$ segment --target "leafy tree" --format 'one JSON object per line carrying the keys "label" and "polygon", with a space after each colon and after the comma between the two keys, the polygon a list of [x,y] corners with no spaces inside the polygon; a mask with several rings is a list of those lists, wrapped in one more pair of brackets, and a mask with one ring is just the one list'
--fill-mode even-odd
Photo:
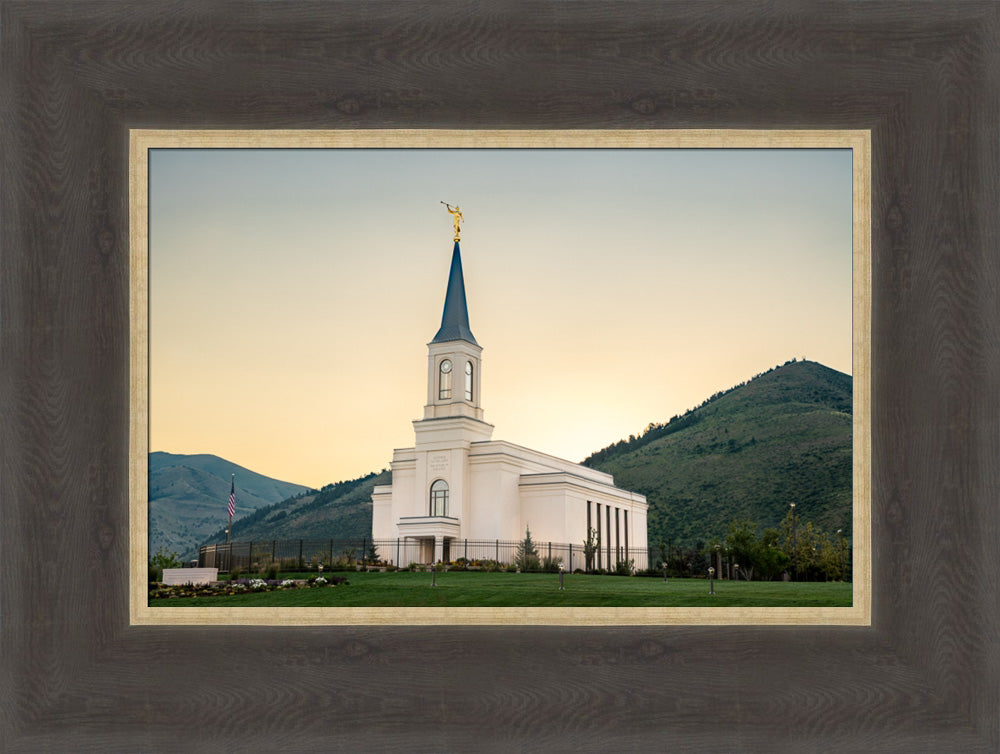
{"label": "leafy tree", "polygon": [[752,580],[754,571],[758,564],[761,547],[757,535],[758,525],[747,519],[733,520],[729,525],[725,540],[725,544],[729,549],[735,562],[742,567],[740,569],[745,580]]}
{"label": "leafy tree", "polygon": [[526,527],[526,535],[524,540],[519,543],[515,556],[515,564],[522,572],[539,570],[541,566],[538,553],[530,533],[530,529]]}
{"label": "leafy tree", "polygon": [[668,570],[673,576],[687,577],[704,574],[707,572],[708,562],[704,543],[699,542],[693,547],[672,547],[668,559]]}
{"label": "leafy tree", "polygon": [[788,567],[790,560],[780,546],[780,532],[774,528],[768,528],[762,533],[760,541],[756,564],[762,580],[773,580]]}
{"label": "leafy tree", "polygon": [[821,540],[818,550],[817,565],[825,580],[843,580],[842,563],[840,549],[837,544],[829,537],[824,535]]}
{"label": "leafy tree", "polygon": [[183,565],[177,552],[168,552],[164,546],[161,546],[155,554],[150,557],[149,562],[149,580],[157,582],[162,581],[162,573],[164,568],[179,568]]}

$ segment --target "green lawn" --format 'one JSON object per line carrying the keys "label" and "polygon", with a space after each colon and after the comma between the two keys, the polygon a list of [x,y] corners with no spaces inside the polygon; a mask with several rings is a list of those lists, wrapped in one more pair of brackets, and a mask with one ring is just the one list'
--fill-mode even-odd
{"label": "green lawn", "polygon": [[431,573],[407,572],[337,573],[348,577],[350,584],[336,587],[306,588],[215,597],[173,598],[150,600],[151,607],[219,606],[292,607],[669,607],[850,607],[852,600],[852,584],[839,582],[813,583],[715,581],[715,596],[709,594],[709,581],[702,579],[671,579],[665,583],[662,578],[601,576],[565,574],[565,591],[558,591],[558,574],[457,572],[437,573],[437,587],[431,587]]}

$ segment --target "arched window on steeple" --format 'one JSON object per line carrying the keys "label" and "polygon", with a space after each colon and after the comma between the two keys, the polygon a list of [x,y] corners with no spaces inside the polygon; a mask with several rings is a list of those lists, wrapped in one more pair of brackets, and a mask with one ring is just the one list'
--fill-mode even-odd
{"label": "arched window on steeple", "polygon": [[467,361],[465,367],[465,398],[468,402],[473,400],[473,366],[471,361]]}
{"label": "arched window on steeple", "polygon": [[429,515],[434,516],[448,516],[449,487],[446,481],[439,479],[432,483],[430,490],[430,508]]}
{"label": "arched window on steeple", "polygon": [[447,359],[443,359],[439,366],[439,400],[446,400],[451,398],[452,390],[452,362]]}

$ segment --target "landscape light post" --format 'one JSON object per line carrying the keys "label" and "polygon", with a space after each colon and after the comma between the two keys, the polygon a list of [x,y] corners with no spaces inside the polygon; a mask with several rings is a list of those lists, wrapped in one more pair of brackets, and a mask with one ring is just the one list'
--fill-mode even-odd
{"label": "landscape light post", "polygon": [[559,590],[564,592],[564,565],[561,561],[559,564]]}
{"label": "landscape light post", "polygon": [[791,524],[793,555],[793,581],[797,581],[797,557],[796,534],[796,530],[795,503],[790,503]]}
{"label": "landscape light post", "polygon": [[663,572],[664,582],[667,582],[667,570],[668,566],[666,561],[664,561],[662,565],[663,565]]}
{"label": "landscape light post", "polygon": [[844,553],[842,529],[837,529],[838,543],[838,562],[840,569],[841,581],[846,581],[846,564],[844,561]]}
{"label": "landscape light post", "polygon": [[733,563],[734,575],[734,580],[737,581],[739,580],[739,567],[737,563]]}
{"label": "landscape light post", "polygon": [[710,566],[708,571],[710,578],[710,595],[715,595],[714,588],[714,580],[715,568]]}

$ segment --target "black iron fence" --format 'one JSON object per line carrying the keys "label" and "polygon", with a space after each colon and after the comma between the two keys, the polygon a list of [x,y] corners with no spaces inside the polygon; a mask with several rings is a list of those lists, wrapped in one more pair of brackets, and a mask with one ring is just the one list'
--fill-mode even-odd
{"label": "black iron fence", "polygon": [[566,571],[590,571],[641,570],[648,567],[649,555],[647,548],[617,546],[603,543],[588,553],[582,543],[534,542],[533,552],[524,552],[524,541],[459,539],[453,538],[438,542],[425,538],[377,539],[318,539],[266,540],[203,545],[199,550],[198,567],[218,568],[222,572],[262,570],[273,564],[282,570],[313,568],[320,564],[329,569],[362,565],[391,565],[396,567],[441,562],[476,568],[511,567],[557,569],[561,563]]}

